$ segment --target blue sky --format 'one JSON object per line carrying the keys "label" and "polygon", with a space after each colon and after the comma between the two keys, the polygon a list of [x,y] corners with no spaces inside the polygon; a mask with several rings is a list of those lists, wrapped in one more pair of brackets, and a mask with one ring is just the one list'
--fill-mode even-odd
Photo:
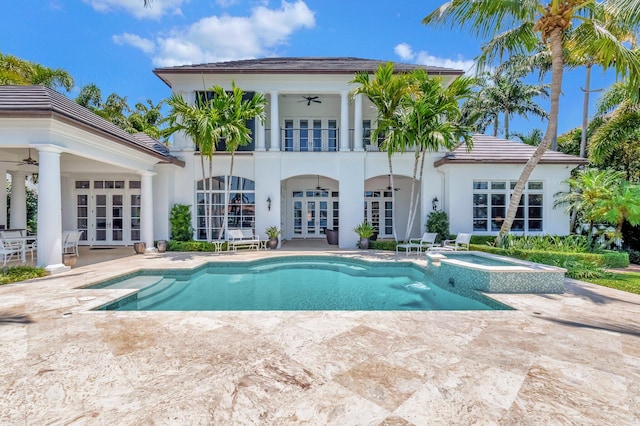
{"label": "blue sky", "polygon": [[[3,24],[0,28],[0,52],[13,55],[51,67],[66,69],[74,78],[77,86],[68,96],[75,97],[80,87],[95,82],[105,97],[113,92],[126,96],[130,106],[149,98],[156,102],[170,95],[170,89],[151,72],[155,67],[271,56],[348,56],[441,66],[469,70],[481,44],[465,31],[424,27],[420,20],[443,1],[387,0],[362,1],[336,0],[290,0],[286,1],[250,0],[153,0],[151,8],[142,8],[143,0],[37,0],[33,1],[11,1],[3,6]],[[584,69],[565,72],[561,102],[560,133],[581,124]],[[615,75],[595,69],[592,76],[592,89],[606,87],[615,80]],[[545,128],[546,124],[535,118],[513,121],[512,130],[527,133],[534,127]],[[541,105],[548,110],[548,100],[541,100]]]}

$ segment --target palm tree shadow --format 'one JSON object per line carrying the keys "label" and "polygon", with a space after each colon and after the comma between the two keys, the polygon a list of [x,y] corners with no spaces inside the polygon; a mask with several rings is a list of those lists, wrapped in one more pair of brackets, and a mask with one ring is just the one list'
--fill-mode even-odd
{"label": "palm tree shadow", "polygon": [[30,324],[34,322],[29,315],[21,314],[15,314],[0,312],[0,325],[7,324]]}
{"label": "palm tree shadow", "polygon": [[547,317],[537,317],[547,321],[554,322],[554,323],[571,327],[610,331],[633,336],[640,337],[640,328],[627,324],[622,324],[608,323],[597,321],[586,322],[586,321],[581,322]]}
{"label": "palm tree shadow", "polygon": [[[599,294],[586,286],[580,285],[580,281],[573,282],[570,280],[565,280],[565,291],[576,296],[588,299],[593,303],[599,305],[604,305],[610,303],[622,303],[635,305],[639,305],[640,303],[634,301],[626,300],[621,297],[620,298]],[[620,291],[621,296],[628,294],[632,299],[635,295]]]}

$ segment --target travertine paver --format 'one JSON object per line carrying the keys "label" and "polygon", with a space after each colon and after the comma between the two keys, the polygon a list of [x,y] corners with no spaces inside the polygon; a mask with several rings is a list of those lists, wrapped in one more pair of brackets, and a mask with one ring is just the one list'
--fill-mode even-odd
{"label": "travertine paver", "polygon": [[[140,268],[192,267],[209,260],[240,260],[293,253],[280,250],[216,255],[170,253],[119,258],[115,252],[102,254],[105,262],[93,263],[81,253],[84,265],[60,275],[0,287],[0,424],[337,424],[421,425],[426,424],[640,424],[640,296],[568,280],[565,295],[491,295],[516,311],[439,312],[117,312],[89,311],[93,307],[126,294],[127,290],[89,290],[76,287]],[[338,251],[341,255],[378,258],[390,256],[354,251]]]}

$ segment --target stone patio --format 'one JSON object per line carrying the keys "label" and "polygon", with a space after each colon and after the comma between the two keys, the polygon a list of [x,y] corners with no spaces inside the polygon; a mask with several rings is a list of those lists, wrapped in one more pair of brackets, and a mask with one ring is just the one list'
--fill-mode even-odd
{"label": "stone patio", "polygon": [[343,250],[324,244],[295,242],[275,251],[240,251],[235,254],[170,253],[133,256],[133,249],[89,250],[83,247],[77,267],[63,274],[0,287],[0,424],[267,424],[403,425],[448,424],[606,424],[625,425],[640,424],[640,296],[567,279],[565,295],[490,295],[517,309],[512,311],[433,312],[134,312],[90,311],[94,308],[131,290],[76,288],[141,268],[190,268],[211,260],[246,260],[259,257],[322,252],[376,259],[396,258],[394,254]]}

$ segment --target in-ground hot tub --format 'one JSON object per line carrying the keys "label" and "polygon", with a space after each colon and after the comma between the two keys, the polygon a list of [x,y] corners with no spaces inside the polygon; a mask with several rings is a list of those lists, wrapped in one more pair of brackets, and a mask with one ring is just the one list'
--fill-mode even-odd
{"label": "in-ground hot tub", "polygon": [[428,272],[437,283],[442,286],[462,287],[489,293],[564,293],[564,277],[566,269],[480,252],[474,252],[439,251],[437,252],[427,252]]}

